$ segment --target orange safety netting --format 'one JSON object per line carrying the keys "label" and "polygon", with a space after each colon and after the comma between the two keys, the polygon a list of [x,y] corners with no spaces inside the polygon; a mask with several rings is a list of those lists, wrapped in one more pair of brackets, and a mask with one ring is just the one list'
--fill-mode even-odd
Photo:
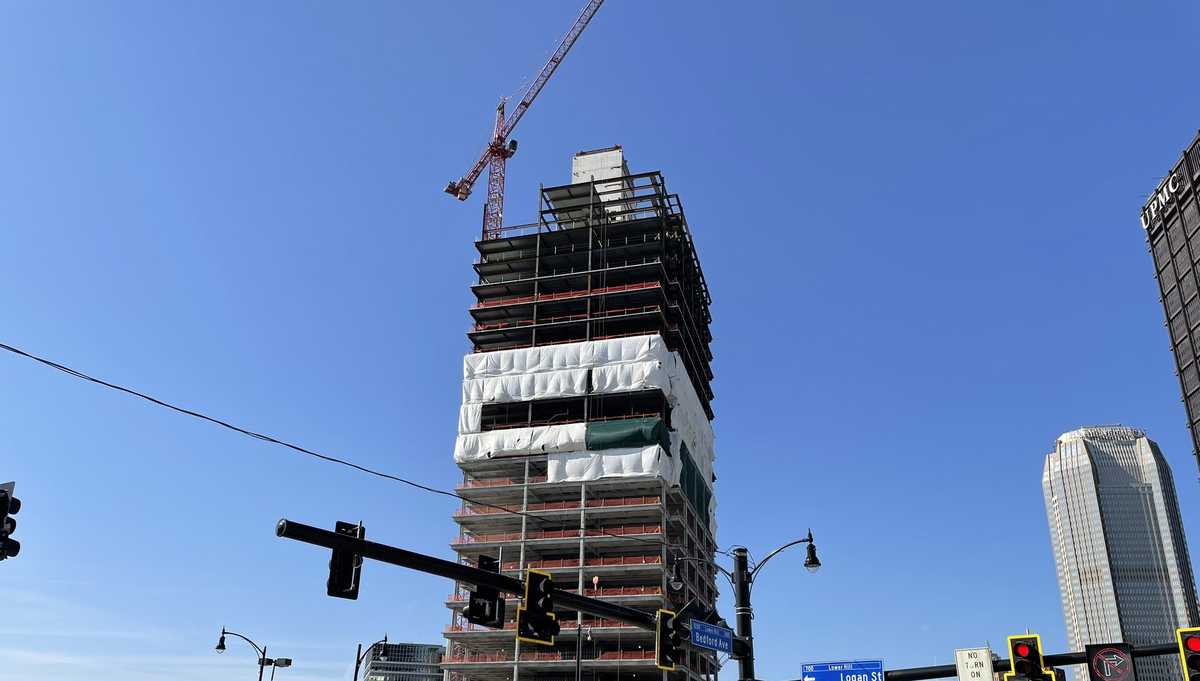
{"label": "orange safety netting", "polygon": [[592,295],[661,288],[660,281],[649,281],[589,289],[581,289],[555,293],[551,293],[523,296],[512,296],[492,299],[471,305],[469,309],[479,309],[532,302],[544,302],[583,297]]}
{"label": "orange safety netting", "polygon": [[[612,527],[586,530],[586,536],[627,535],[658,534],[662,532],[662,525],[627,525]],[[455,539],[453,543],[468,543],[522,540],[522,533],[518,531],[505,533],[485,533],[465,534]],[[549,530],[527,531],[524,536],[525,540],[576,538],[580,537],[580,530],[576,528],[567,530]]]}

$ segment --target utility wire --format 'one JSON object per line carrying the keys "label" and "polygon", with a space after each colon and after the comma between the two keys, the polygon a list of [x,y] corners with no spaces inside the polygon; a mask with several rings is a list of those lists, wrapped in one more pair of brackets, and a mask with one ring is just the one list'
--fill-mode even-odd
{"label": "utility wire", "polygon": [[[544,523],[551,523],[546,519],[524,512],[470,498],[449,490],[444,490],[360,465],[347,460],[323,454],[283,440],[247,429],[208,415],[167,402],[136,390],[100,379],[59,363],[0,342],[0,349],[32,360],[80,379],[140,398],[161,407],[205,421],[255,439],[282,446],[327,462],[342,465],[370,475],[401,483],[426,492],[458,499],[475,505],[493,509]],[[671,547],[667,542],[611,533],[597,528],[591,530],[609,537]]]}

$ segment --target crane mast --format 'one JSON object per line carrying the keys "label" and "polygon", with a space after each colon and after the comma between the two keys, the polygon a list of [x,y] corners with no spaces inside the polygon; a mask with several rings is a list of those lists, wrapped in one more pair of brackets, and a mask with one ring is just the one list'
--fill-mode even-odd
{"label": "crane mast", "polygon": [[467,199],[485,166],[489,169],[487,201],[484,208],[483,225],[483,240],[498,238],[502,227],[506,160],[515,153],[517,144],[508,138],[519,122],[560,64],[601,5],[604,0],[590,0],[584,7],[547,62],[507,118],[505,114],[506,100],[502,98],[497,106],[492,137],[476,162],[459,180],[449,182],[444,191],[461,200]]}

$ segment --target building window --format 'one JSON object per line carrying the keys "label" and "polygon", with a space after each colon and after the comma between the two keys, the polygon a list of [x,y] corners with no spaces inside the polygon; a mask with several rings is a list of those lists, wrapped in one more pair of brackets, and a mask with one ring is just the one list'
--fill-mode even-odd
{"label": "building window", "polygon": [[1200,295],[1192,299],[1187,305],[1186,310],[1189,326],[1194,328],[1198,324],[1200,324]]}
{"label": "building window", "polygon": [[1177,254],[1174,259],[1175,269],[1179,276],[1182,276],[1193,269],[1193,264],[1188,252],[1185,250]]}
{"label": "building window", "polygon": [[1176,282],[1175,271],[1173,266],[1167,266],[1159,273],[1159,278],[1162,291],[1166,292],[1171,290],[1175,286]]}
{"label": "building window", "polygon": [[685,496],[700,520],[707,529],[709,517],[708,508],[712,494],[706,481],[691,456],[685,443],[680,446],[680,455],[682,467],[679,484]]}
{"label": "building window", "polygon": [[1187,407],[1189,412],[1195,414],[1200,412],[1200,390],[1199,392],[1194,393],[1187,398]]}
{"label": "building window", "polygon": [[1168,318],[1173,318],[1183,306],[1182,300],[1178,290],[1171,290],[1164,297],[1166,311]]}
{"label": "building window", "polygon": [[1186,337],[1187,331],[1187,324],[1183,314],[1178,314],[1171,319],[1170,326],[1171,337],[1174,339],[1180,339]]}
{"label": "building window", "polygon": [[1200,385],[1200,376],[1198,373],[1196,365],[1194,363],[1184,368],[1181,375],[1185,393],[1190,393]]}
{"label": "building window", "polygon": [[1160,234],[1159,238],[1153,243],[1153,249],[1154,259],[1158,269],[1161,269],[1170,263],[1170,252],[1166,237]]}
{"label": "building window", "polygon": [[1176,215],[1169,225],[1167,229],[1170,242],[1171,252],[1177,252],[1183,248],[1186,242],[1180,217]]}
{"label": "building window", "polygon": [[1192,199],[1187,201],[1184,205],[1182,212],[1182,218],[1188,232],[1190,234],[1196,231],[1200,226],[1200,209],[1198,209],[1196,200]]}
{"label": "building window", "polygon": [[1190,363],[1194,358],[1191,349],[1189,339],[1185,338],[1181,338],[1176,340],[1177,344],[1175,350],[1178,366],[1184,366]]}
{"label": "building window", "polygon": [[1180,273],[1180,284],[1181,294],[1185,302],[1191,298],[1191,296],[1195,294],[1197,287],[1194,275],[1189,272],[1187,273]]}

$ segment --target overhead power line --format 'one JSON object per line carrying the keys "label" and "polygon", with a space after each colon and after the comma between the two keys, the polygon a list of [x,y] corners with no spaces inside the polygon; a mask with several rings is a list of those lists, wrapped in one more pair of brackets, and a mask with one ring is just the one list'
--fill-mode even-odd
{"label": "overhead power line", "polygon": [[[348,467],[370,475],[400,483],[430,493],[454,498],[475,505],[530,519],[542,523],[551,523],[546,519],[524,512],[470,498],[449,490],[440,489],[402,477],[360,465],[350,461],[318,452],[265,434],[250,430],[200,412],[173,404],[145,393],[92,376],[52,360],[38,356],[7,344],[0,343],[0,349],[24,357],[72,376],[110,389],[126,393],[167,409],[205,421],[249,437],[285,447],[299,453],[314,457],[323,461]],[[591,530],[613,538],[643,542],[670,548],[670,544],[663,541],[610,533],[597,528]]]}

